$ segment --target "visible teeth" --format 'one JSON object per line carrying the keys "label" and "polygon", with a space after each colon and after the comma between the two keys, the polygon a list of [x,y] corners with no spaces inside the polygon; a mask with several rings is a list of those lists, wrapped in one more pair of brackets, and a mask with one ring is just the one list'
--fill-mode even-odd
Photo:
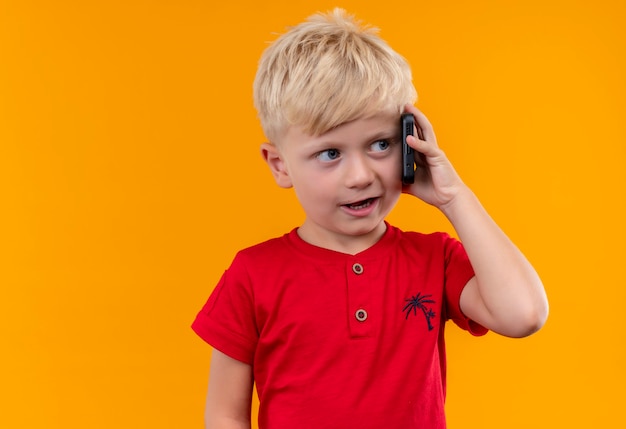
{"label": "visible teeth", "polygon": [[350,208],[355,210],[362,209],[367,207],[372,204],[372,199],[369,199],[364,201],[359,204],[353,204],[349,205]]}

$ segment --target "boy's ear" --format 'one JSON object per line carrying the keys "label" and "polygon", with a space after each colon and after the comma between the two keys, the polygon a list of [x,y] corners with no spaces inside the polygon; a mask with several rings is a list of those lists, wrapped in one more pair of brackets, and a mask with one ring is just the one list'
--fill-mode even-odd
{"label": "boy's ear", "polygon": [[261,146],[261,154],[263,158],[268,165],[277,184],[283,188],[290,188],[293,186],[284,161],[279,151],[273,143],[263,143]]}

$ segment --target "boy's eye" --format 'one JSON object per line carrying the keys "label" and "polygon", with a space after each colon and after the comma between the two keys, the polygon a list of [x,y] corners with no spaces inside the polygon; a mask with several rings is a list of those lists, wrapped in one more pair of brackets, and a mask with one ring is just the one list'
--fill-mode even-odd
{"label": "boy's eye", "polygon": [[331,161],[337,159],[340,155],[340,154],[339,150],[335,149],[330,149],[320,152],[317,156],[319,160],[326,162]]}
{"label": "boy's eye", "polygon": [[370,147],[372,151],[378,152],[385,151],[390,148],[390,144],[388,140],[379,140],[375,142],[370,146]]}

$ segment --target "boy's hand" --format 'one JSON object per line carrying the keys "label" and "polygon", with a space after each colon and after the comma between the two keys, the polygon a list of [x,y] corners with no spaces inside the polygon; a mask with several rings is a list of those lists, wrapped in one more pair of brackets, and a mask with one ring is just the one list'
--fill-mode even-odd
{"label": "boy's hand", "polygon": [[463,313],[472,320],[493,331],[511,337],[523,337],[531,334],[544,325],[548,312],[548,303],[541,280],[530,263],[491,218],[471,191],[461,180],[442,150],[438,147],[433,129],[426,117],[414,106],[406,105],[405,112],[414,114],[417,124],[422,130],[423,140],[409,135],[406,142],[415,150],[421,153],[415,177],[415,183],[404,187],[403,191],[439,208],[451,223],[466,250],[475,274],[465,286],[460,298],[460,306]]}
{"label": "boy's hand", "polygon": [[406,105],[404,112],[413,114],[417,124],[421,129],[424,140],[419,139],[417,135],[407,137],[407,144],[421,154],[416,154],[417,169],[415,175],[415,183],[404,186],[403,192],[413,195],[428,203],[442,210],[453,201],[458,194],[466,187],[443,152],[438,146],[432,126],[424,114],[412,105]]}

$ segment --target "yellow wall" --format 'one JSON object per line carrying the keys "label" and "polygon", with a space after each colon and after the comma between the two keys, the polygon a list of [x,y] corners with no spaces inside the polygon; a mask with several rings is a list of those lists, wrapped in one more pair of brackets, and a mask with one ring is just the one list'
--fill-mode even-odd
{"label": "yellow wall", "polygon": [[[339,2],[177,0],[51,1],[3,0],[0,6],[0,428],[200,428],[210,350],[189,329],[190,322],[237,249],[289,230],[303,219],[292,193],[276,188],[256,149],[263,138],[251,102],[251,85],[258,57],[273,35],[317,10],[328,10]],[[626,299],[624,269],[626,157],[626,7],[623,1],[486,1],[380,1],[344,0],[341,5],[382,29],[382,35],[413,64],[420,105],[434,123],[441,143],[469,186],[538,268],[551,299],[551,316],[544,330],[530,339],[472,338],[455,328],[449,330],[449,424],[451,428],[593,428],[625,426],[622,386],[626,383],[623,309]],[[390,219],[401,228],[427,230],[451,228],[438,212],[404,197]]]}

